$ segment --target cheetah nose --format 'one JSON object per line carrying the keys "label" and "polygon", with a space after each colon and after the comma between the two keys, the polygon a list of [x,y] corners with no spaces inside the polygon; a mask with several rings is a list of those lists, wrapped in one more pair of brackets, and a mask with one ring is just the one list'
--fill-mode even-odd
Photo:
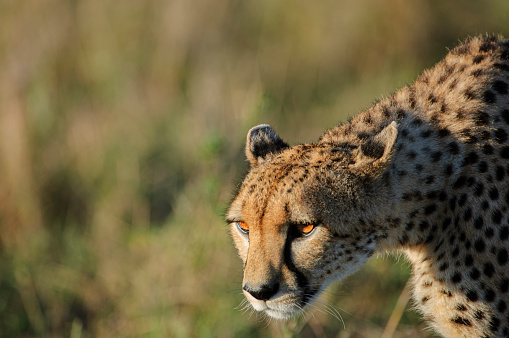
{"label": "cheetah nose", "polygon": [[278,292],[279,288],[279,283],[268,283],[257,287],[253,287],[247,284],[243,285],[243,290],[249,293],[250,294],[255,298],[262,301],[266,301],[268,300]]}

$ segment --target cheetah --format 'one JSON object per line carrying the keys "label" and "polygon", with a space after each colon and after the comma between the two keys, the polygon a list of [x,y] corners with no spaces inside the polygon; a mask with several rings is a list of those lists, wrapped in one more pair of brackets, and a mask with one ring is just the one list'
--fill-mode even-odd
{"label": "cheetah", "polygon": [[314,301],[328,285],[355,272],[375,253],[392,252],[403,253],[412,265],[412,295],[417,308],[436,331],[445,337],[508,337],[509,331],[509,40],[489,35],[469,39],[450,51],[442,61],[420,75],[414,83],[403,88],[344,123],[324,133],[316,143],[288,146],[269,125],[256,126],[248,132],[245,151],[250,167],[226,214],[234,243],[244,264],[243,293],[253,308],[277,320],[292,317]]}

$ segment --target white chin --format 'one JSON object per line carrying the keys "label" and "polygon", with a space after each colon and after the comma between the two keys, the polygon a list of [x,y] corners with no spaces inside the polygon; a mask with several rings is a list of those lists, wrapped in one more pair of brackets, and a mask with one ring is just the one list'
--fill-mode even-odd
{"label": "white chin", "polygon": [[274,304],[274,303],[270,305],[265,302],[254,301],[250,303],[256,311],[265,313],[265,314],[274,319],[281,320],[290,318],[294,316],[300,312],[299,308],[294,306],[284,306],[278,304]]}
{"label": "white chin", "polygon": [[295,316],[299,311],[284,311],[267,308],[267,309],[263,311],[270,317],[278,320],[282,320],[291,318]]}

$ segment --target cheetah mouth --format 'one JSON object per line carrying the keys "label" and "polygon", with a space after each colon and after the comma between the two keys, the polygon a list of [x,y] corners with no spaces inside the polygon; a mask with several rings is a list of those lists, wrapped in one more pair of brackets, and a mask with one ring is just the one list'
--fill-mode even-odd
{"label": "cheetah mouth", "polygon": [[279,303],[276,299],[272,301],[262,302],[265,304],[259,304],[251,303],[254,309],[260,312],[264,313],[270,317],[277,320],[281,320],[293,318],[296,315],[301,312],[303,308],[293,302],[286,302],[283,304]]}
{"label": "cheetah mouth", "polygon": [[287,293],[265,301],[257,300],[250,296],[246,296],[254,310],[264,313],[270,317],[277,320],[283,320],[292,318],[304,311],[306,307],[314,302],[316,294],[311,297],[300,296],[296,294]]}

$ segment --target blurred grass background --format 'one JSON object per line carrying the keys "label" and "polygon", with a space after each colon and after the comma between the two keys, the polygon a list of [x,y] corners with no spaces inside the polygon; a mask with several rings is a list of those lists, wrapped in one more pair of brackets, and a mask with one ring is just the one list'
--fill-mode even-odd
{"label": "blurred grass background", "polygon": [[[409,275],[408,264],[386,257],[371,260],[360,272],[330,289],[325,299],[339,308],[345,323],[319,310],[287,323],[269,323],[234,308],[243,300],[241,292],[242,265],[233,249],[222,215],[246,166],[242,148],[246,131],[254,124],[269,123],[291,144],[314,141],[324,131],[409,82],[467,36],[490,32],[509,35],[509,1],[385,1],[193,0],[103,1],[83,0],[0,0],[0,337],[133,337],[234,337],[297,336],[380,337]],[[416,313],[406,310],[397,329],[396,337],[425,337],[430,335]]]}

